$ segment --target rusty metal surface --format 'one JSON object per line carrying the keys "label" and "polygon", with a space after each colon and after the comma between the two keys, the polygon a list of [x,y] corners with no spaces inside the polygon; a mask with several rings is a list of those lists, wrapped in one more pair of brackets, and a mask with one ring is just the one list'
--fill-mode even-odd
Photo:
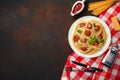
{"label": "rusty metal surface", "polygon": [[[59,80],[61,76],[64,65],[68,54],[72,52],[71,48],[69,46],[67,38],[69,28],[72,23],[78,18],[82,16],[90,14],[91,13],[87,12],[87,7],[85,8],[83,12],[76,16],[71,18],[70,13],[71,7],[75,1],[76,0],[24,0],[0,0],[0,80]],[[87,1],[86,4],[88,3]]]}

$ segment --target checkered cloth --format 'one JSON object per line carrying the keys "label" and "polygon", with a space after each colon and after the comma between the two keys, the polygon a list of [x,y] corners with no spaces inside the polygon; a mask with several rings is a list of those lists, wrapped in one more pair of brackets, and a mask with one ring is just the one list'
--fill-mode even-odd
{"label": "checkered cloth", "polygon": [[[66,62],[65,67],[69,66],[75,68],[83,69],[83,67],[76,65],[75,64],[71,62],[71,60],[82,63],[92,66],[104,69],[106,71],[104,72],[88,73],[88,72],[72,71],[71,72],[64,69],[61,77],[61,80],[120,80],[120,48],[119,50],[114,63],[112,67],[113,68],[109,68],[105,66],[101,63],[102,61],[102,60],[107,53],[108,51],[107,49],[104,53],[104,54],[98,57],[94,58],[84,58],[80,56],[79,56],[73,52],[69,55]],[[112,40],[110,46],[114,45],[115,43],[119,43],[120,45],[120,31],[115,31],[112,23],[111,22],[111,17],[116,16],[117,16],[117,17],[120,23],[120,2],[118,3],[117,3],[111,7],[107,10],[102,13],[99,17],[100,18],[108,24],[106,25],[108,25],[112,35]]]}

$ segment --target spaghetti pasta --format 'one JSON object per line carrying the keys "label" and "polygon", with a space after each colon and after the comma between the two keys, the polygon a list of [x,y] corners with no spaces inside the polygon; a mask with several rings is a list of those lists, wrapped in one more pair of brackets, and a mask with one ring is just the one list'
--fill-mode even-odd
{"label": "spaghetti pasta", "polygon": [[104,45],[107,38],[107,36],[105,30],[103,26],[100,22],[94,20],[91,20],[87,21],[80,21],[78,25],[77,25],[73,35],[73,43],[75,47],[76,47],[78,51],[84,54],[93,54],[97,51],[101,49]]}

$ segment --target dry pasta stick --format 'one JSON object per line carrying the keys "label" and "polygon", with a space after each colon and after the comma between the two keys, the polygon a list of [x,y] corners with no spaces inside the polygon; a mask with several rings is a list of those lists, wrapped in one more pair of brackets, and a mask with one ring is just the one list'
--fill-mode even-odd
{"label": "dry pasta stick", "polygon": [[120,0],[103,0],[105,1],[101,1],[89,3],[88,8],[89,11],[92,11],[93,16],[94,15],[98,15],[104,11],[108,8],[115,3],[119,2]]}
{"label": "dry pasta stick", "polygon": [[116,31],[120,30],[120,25],[118,20],[116,16],[115,16],[111,18],[114,28]]}
{"label": "dry pasta stick", "polygon": [[112,4],[108,4],[108,5],[100,7],[100,8],[95,9],[92,13],[93,14],[97,16],[98,15],[108,8],[110,5],[112,5]]}
{"label": "dry pasta stick", "polygon": [[[88,8],[89,11],[93,11],[102,7],[102,8],[106,6],[108,6],[108,7],[112,5],[110,2],[109,4],[107,4],[103,6],[94,7]],[[103,10],[102,9],[102,11],[103,11]]]}
{"label": "dry pasta stick", "polygon": [[88,7],[91,8],[95,7],[98,8],[102,6],[106,6],[105,5],[113,2],[113,0],[108,0],[106,1],[101,1],[97,2],[89,3]]}

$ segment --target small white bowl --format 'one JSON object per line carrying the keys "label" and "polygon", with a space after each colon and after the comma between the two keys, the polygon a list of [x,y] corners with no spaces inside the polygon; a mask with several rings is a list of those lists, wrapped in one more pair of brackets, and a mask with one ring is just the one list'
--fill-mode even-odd
{"label": "small white bowl", "polygon": [[[71,13],[71,16],[73,16],[81,12],[84,8],[84,4],[85,0],[81,0],[83,1],[76,1],[73,5],[71,11],[70,15]],[[82,6],[80,10],[79,10],[75,13],[73,13],[74,8],[79,2]]]}
{"label": "small white bowl", "polygon": [[[86,58],[90,58],[97,57],[103,54],[106,50],[106,48],[107,50],[111,41],[111,34],[109,29],[107,25],[104,21],[97,17],[93,16],[85,16],[83,17],[82,17],[76,20],[71,26],[68,33],[68,39],[70,46],[74,52],[78,55]],[[107,39],[106,42],[102,48],[94,54],[89,55],[85,54],[82,53],[78,51],[76,47],[74,45],[72,39],[74,32],[76,28],[76,27],[80,21],[89,21],[90,20],[95,20],[99,22],[103,25],[105,26],[103,26],[105,30],[107,35]]]}

